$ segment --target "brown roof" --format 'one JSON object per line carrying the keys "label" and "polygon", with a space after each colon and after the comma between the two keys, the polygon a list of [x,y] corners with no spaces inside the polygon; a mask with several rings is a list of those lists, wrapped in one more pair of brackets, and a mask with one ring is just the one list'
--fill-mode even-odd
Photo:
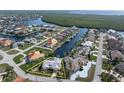
{"label": "brown roof", "polygon": [[25,82],[25,79],[20,78],[22,77],[17,76],[15,80],[12,82]]}
{"label": "brown roof", "polygon": [[0,40],[0,45],[6,46],[10,46],[12,43],[12,41],[8,39],[4,39]]}
{"label": "brown roof", "polygon": [[35,51],[30,53],[29,52],[28,57],[31,61],[32,60],[38,59],[45,56],[45,54],[43,53],[38,52],[40,51]]}

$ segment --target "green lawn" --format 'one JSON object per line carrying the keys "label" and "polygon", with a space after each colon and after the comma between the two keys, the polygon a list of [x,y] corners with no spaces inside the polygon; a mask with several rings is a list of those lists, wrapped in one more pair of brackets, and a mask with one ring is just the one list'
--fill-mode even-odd
{"label": "green lawn", "polygon": [[43,58],[39,58],[41,59],[34,60],[30,62],[27,62],[27,63],[20,66],[21,69],[25,71],[37,64],[41,62],[42,62]]}
{"label": "green lawn", "polygon": [[[34,71],[32,70],[38,68],[43,64],[43,61],[42,61],[36,64],[33,65],[35,66],[33,66],[27,70],[25,70],[29,73],[41,76],[51,77],[51,76],[53,72],[52,68],[51,70],[42,70],[38,71],[40,70]],[[58,78],[66,78],[65,68],[63,63],[62,61],[62,66],[58,74],[57,75]],[[51,59],[51,58],[50,57],[50,59]]]}
{"label": "green lawn", "polygon": [[28,54],[33,51],[40,51],[40,52],[45,54],[45,58],[46,57],[54,56],[52,52],[53,51],[51,51],[47,49],[39,48],[35,47],[23,53]]}
{"label": "green lawn", "polygon": [[0,72],[4,72],[9,69],[9,65],[7,64],[0,64]]}
{"label": "green lawn", "polygon": [[25,50],[25,49],[30,47],[34,44],[25,43],[25,44],[22,45],[24,46],[19,46],[19,49]]}
{"label": "green lawn", "polygon": [[24,56],[20,54],[20,55],[17,56],[13,59],[16,64],[18,64],[23,61],[24,57]]}
{"label": "green lawn", "polygon": [[45,59],[49,57],[50,57],[54,56],[52,52],[49,50],[41,48],[39,48],[35,47],[23,53],[27,54],[26,55],[33,51],[40,51],[40,52],[45,54],[45,56],[46,57],[35,60],[30,61],[32,62],[27,62],[27,63],[20,66],[22,70],[23,69],[25,71],[35,65],[41,62]]}
{"label": "green lawn", "polygon": [[17,54],[19,51],[13,49],[13,50],[8,51],[7,54],[12,55]]}
{"label": "green lawn", "polygon": [[10,47],[0,47],[0,50],[7,51],[11,49]]}
{"label": "green lawn", "polygon": [[91,55],[89,60],[94,61],[96,62],[97,58],[96,56]]}
{"label": "green lawn", "polygon": [[6,76],[5,74],[3,79],[2,82],[8,82],[12,81],[16,78],[16,74],[13,69],[13,67],[12,67],[7,64],[0,64],[0,73],[5,72],[7,72]]}
{"label": "green lawn", "polygon": [[77,78],[76,80],[84,82],[91,82],[93,80],[94,76],[95,69],[95,65],[92,65],[88,73],[88,77],[86,78]]}
{"label": "green lawn", "polygon": [[112,75],[111,75],[107,73],[103,73],[102,71],[101,77],[101,81],[104,82],[118,82],[117,78]]}
{"label": "green lawn", "polygon": [[27,54],[33,51],[49,51],[46,49],[34,47],[33,48],[23,53]]}
{"label": "green lawn", "polygon": [[110,60],[104,59],[103,60],[102,69],[109,71],[114,67],[109,61]]}

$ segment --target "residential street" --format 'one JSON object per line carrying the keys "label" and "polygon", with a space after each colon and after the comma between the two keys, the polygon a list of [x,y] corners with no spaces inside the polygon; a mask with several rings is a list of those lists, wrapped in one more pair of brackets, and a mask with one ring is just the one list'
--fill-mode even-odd
{"label": "residential street", "polygon": [[[20,52],[14,55],[9,55],[5,52],[1,50],[0,51],[0,55],[4,56],[2,57],[4,58],[0,61],[0,65],[2,63],[6,63],[13,67],[13,68],[17,75],[25,79],[30,79],[28,80],[34,81],[49,82],[56,82],[59,80],[48,77],[43,77],[30,74],[24,72],[13,60],[14,57],[20,54],[22,54],[26,51],[30,50],[31,48],[35,47],[41,43],[44,42],[43,40],[42,42],[40,42],[24,50],[20,50]],[[60,81],[69,82],[73,82],[75,81],[65,79],[61,79]],[[50,38],[45,39],[47,40]]]}
{"label": "residential street", "polygon": [[100,36],[99,49],[97,58],[96,67],[95,71],[94,78],[93,82],[100,82],[101,80],[99,75],[101,74],[102,68],[102,60],[103,46],[103,33],[101,31]]}

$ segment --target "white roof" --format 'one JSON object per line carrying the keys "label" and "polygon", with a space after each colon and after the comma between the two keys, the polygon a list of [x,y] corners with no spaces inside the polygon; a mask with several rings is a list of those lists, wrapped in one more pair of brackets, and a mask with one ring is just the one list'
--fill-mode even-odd
{"label": "white roof", "polygon": [[94,43],[90,41],[87,41],[81,45],[88,46],[92,46],[93,44]]}
{"label": "white roof", "polygon": [[43,69],[51,68],[54,69],[60,69],[61,65],[61,63],[62,59],[58,58],[54,58],[53,60],[45,60],[42,67],[43,67]]}
{"label": "white roof", "polygon": [[115,33],[116,31],[112,29],[109,29],[108,32],[110,32]]}

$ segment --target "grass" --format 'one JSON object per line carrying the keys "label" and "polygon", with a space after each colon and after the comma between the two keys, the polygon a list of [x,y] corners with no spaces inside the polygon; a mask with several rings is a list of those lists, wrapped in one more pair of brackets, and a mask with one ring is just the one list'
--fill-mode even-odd
{"label": "grass", "polygon": [[6,72],[4,71],[8,70],[9,66],[8,64],[0,64],[0,72]]}
{"label": "grass", "polygon": [[103,59],[102,69],[109,71],[114,67],[107,59]]}
{"label": "grass", "polygon": [[96,62],[97,58],[96,56],[91,55],[89,60],[94,61]]}
{"label": "grass", "polygon": [[20,55],[17,56],[13,59],[16,64],[18,64],[23,61],[24,56],[20,54]]}
{"label": "grass", "polygon": [[16,73],[12,70],[10,70],[4,77],[2,81],[3,82],[8,82],[13,81],[16,77]]}
{"label": "grass", "polygon": [[3,82],[9,82],[15,79],[16,78],[16,74],[13,69],[12,67],[7,64],[0,64],[0,72],[2,73],[3,72],[7,72],[6,76],[5,74],[2,81]]}
{"label": "grass", "polygon": [[28,54],[33,51],[40,51],[46,53],[52,52],[51,51],[46,49],[34,47],[34,48],[31,49],[23,53]]}
{"label": "grass", "polygon": [[0,47],[1,50],[3,51],[7,51],[11,49],[10,47]]}
{"label": "grass", "polygon": [[17,54],[19,51],[13,49],[13,50],[8,51],[7,54],[12,55]]}
{"label": "grass", "polygon": [[117,78],[112,75],[111,75],[107,73],[102,72],[101,76],[101,80],[104,82],[118,82]]}
{"label": "grass", "polygon": [[[31,71],[35,68],[39,68],[43,63],[43,61],[39,63],[26,70],[26,72],[37,75],[42,76],[51,77],[51,76],[53,72],[52,72],[48,70],[47,70],[43,71],[45,70],[37,71]],[[60,78],[66,78],[66,75],[64,65],[62,60],[62,66],[59,72],[61,73],[57,74],[57,77]],[[48,59],[49,59],[49,58],[48,57]],[[51,59],[51,58],[50,57],[50,59]]]}
{"label": "grass", "polygon": [[33,51],[40,51],[40,52],[45,54],[45,57],[37,59],[38,60],[32,60],[31,62],[27,62],[27,63],[20,66],[21,69],[25,71],[35,65],[41,62],[45,59],[49,57],[53,57],[54,56],[52,52],[49,50],[41,48],[39,48],[35,47],[23,53],[27,54],[26,55]]}
{"label": "grass", "polygon": [[0,54],[0,60],[4,59],[3,58],[2,54],[1,56]]}
{"label": "grass", "polygon": [[41,58],[30,62],[27,62],[27,63],[20,66],[20,68],[26,72],[28,69],[41,62],[42,62],[43,59]]}
{"label": "grass", "polygon": [[94,46],[92,50],[94,51],[98,51],[99,50],[95,47]]}
{"label": "grass", "polygon": [[19,49],[24,50],[27,48],[31,47],[33,44],[26,43],[21,46],[19,46]]}
{"label": "grass", "polygon": [[86,78],[77,78],[76,80],[84,82],[91,82],[93,80],[94,76],[95,69],[95,65],[92,65],[89,71],[88,72],[88,77]]}

